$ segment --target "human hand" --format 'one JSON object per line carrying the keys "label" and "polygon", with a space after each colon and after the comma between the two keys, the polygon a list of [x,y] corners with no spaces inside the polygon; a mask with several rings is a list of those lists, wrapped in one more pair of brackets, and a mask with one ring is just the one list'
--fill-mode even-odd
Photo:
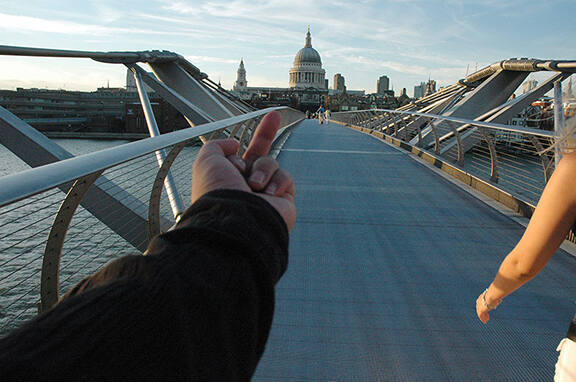
{"label": "human hand", "polygon": [[489,321],[490,317],[488,311],[496,309],[502,300],[493,301],[488,303],[486,296],[488,289],[487,289],[477,298],[476,303],[476,309],[478,317],[485,325]]}
{"label": "human hand", "polygon": [[276,112],[271,112],[266,115],[256,129],[245,153],[242,158],[236,155],[239,146],[238,142],[231,140],[216,140],[207,142],[200,151],[194,164],[192,188],[192,204],[207,192],[219,189],[234,189],[252,193],[267,200],[280,214],[291,231],[296,219],[296,210],[294,202],[294,196],[295,192],[293,179],[289,173],[279,168],[278,163],[272,158],[267,156],[277,131],[280,125],[280,115]]}
{"label": "human hand", "polygon": [[485,325],[489,320],[490,318],[488,313],[490,309],[487,308],[483,303],[483,296],[484,292],[477,298],[476,303],[476,309],[478,317]]}

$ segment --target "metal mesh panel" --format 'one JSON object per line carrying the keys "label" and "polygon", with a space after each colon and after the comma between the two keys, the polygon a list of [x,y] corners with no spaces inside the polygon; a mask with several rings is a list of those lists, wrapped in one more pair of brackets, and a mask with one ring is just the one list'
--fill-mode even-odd
{"label": "metal mesh panel", "polygon": [[3,228],[0,240],[0,335],[5,333],[19,323],[36,315],[38,310],[40,283],[40,273],[42,265],[42,258],[48,233],[60,205],[66,194],[58,189],[53,189],[4,207],[0,209],[0,223]]}
{"label": "metal mesh panel", "polygon": [[[544,188],[545,184],[544,168],[540,155],[534,145],[526,135],[510,132],[499,132],[494,134],[498,156],[499,176],[499,184],[503,189],[532,203],[536,204]],[[543,141],[544,147],[549,147],[550,141]],[[554,162],[553,158],[549,158],[552,166]]]}
{"label": "metal mesh panel", "polygon": [[[62,294],[82,279],[100,268],[113,259],[129,253],[136,253],[137,249],[80,206],[79,206],[67,234],[62,253],[60,273],[60,290]],[[108,191],[119,201],[127,205],[135,204],[139,202],[148,205],[148,199],[158,167],[155,155],[149,154],[108,170],[104,172],[102,179],[106,179],[106,183],[98,183],[101,188]],[[121,220],[126,219],[112,206],[101,205],[100,210],[112,220]],[[133,226],[133,221],[127,220],[121,223],[127,227]]]}
{"label": "metal mesh panel", "polygon": [[482,179],[488,180],[491,176],[491,163],[490,152],[486,140],[482,138],[480,133],[476,132],[475,137],[477,140],[477,144],[472,147],[465,155],[464,168],[470,173]]}

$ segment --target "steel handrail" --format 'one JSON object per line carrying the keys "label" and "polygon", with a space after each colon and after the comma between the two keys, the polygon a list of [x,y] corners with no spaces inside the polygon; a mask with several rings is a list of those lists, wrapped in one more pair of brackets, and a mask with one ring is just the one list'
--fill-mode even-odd
{"label": "steel handrail", "polygon": [[[550,131],[530,128],[513,126],[496,123],[472,120],[463,118],[439,115],[435,114],[423,113],[408,111],[401,111],[385,109],[370,109],[373,111],[397,114],[415,115],[434,119],[435,120],[443,120],[482,127],[505,131],[515,132],[532,135],[540,136],[550,138],[555,137],[554,132]],[[360,110],[356,111],[349,111],[332,113],[335,116],[360,112]]]}
{"label": "steel handrail", "polygon": [[119,63],[152,62],[167,62],[180,61],[183,57],[173,52],[165,51],[143,51],[135,52],[131,51],[119,52],[110,52],[88,51],[72,50],[54,49],[27,47],[0,45],[0,55],[24,56],[39,57],[70,58],[87,58],[102,62]]}
{"label": "steel handrail", "polygon": [[193,139],[230,126],[262,116],[271,111],[292,110],[288,107],[273,107],[225,119],[145,139],[115,147],[91,153],[30,169],[0,178],[0,207],[29,197],[95,172],[104,170],[139,157],[182,142]]}

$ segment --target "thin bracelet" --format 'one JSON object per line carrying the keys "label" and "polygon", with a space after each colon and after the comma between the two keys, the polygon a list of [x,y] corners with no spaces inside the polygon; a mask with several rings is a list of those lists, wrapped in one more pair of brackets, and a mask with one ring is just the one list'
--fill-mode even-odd
{"label": "thin bracelet", "polygon": [[494,307],[488,304],[486,300],[486,294],[488,290],[488,287],[482,294],[482,302],[484,306],[490,310],[495,310],[502,301],[502,299],[499,299],[497,304]]}

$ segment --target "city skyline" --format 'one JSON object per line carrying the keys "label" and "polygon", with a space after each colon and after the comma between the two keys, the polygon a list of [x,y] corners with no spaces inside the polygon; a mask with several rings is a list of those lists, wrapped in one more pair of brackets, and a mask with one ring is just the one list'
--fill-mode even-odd
{"label": "city skyline", "polygon": [[[531,57],[543,59],[576,59],[576,47],[561,36],[574,36],[575,28],[573,21],[576,4],[567,0],[542,2],[510,0],[505,2],[492,0],[475,1],[457,0],[441,1],[401,0],[348,2],[315,0],[311,1],[182,1],[158,0],[145,3],[132,1],[114,2],[105,0],[80,2],[62,1],[56,6],[37,0],[18,2],[1,1],[0,20],[1,44],[62,49],[109,51],[166,49],[179,53],[228,90],[233,87],[241,57],[246,68],[247,81],[253,86],[287,87],[294,55],[303,47],[306,30],[310,24],[313,46],[320,54],[331,89],[333,76],[339,72],[345,77],[347,89],[375,92],[377,78],[386,75],[397,94],[405,87],[411,96],[415,85],[430,78],[436,80],[439,87],[449,85],[480,68],[511,57]],[[0,89],[12,89],[18,87],[60,88],[71,90],[91,90],[108,85],[118,87],[126,85],[124,67],[81,60],[14,57],[2,56],[0,60]],[[549,74],[539,73],[530,77],[540,80]]]}

